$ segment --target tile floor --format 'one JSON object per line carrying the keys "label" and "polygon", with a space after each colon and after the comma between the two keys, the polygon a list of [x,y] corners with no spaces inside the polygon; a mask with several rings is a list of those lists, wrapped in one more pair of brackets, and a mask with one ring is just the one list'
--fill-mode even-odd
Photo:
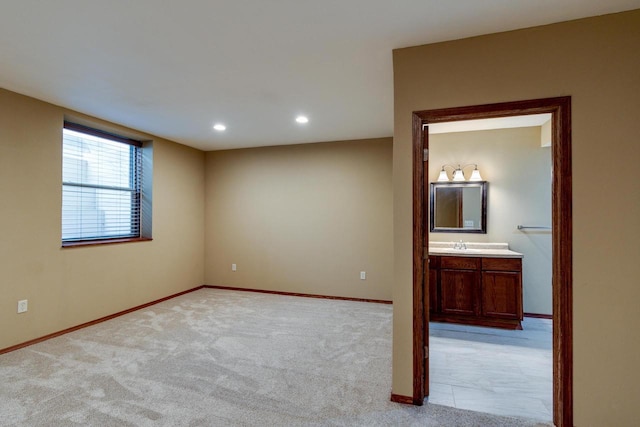
{"label": "tile floor", "polygon": [[524,330],[518,331],[431,322],[430,327],[430,391],[429,402],[449,406],[502,415],[519,416],[545,421],[552,421],[552,321],[547,319],[525,318],[522,324]]}

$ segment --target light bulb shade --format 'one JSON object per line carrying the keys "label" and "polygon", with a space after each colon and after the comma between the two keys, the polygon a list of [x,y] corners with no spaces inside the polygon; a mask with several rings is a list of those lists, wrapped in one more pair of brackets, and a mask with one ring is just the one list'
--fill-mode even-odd
{"label": "light bulb shade", "polygon": [[474,169],[469,180],[472,181],[482,181],[482,178],[478,169],[476,169],[478,168]]}
{"label": "light bulb shade", "polygon": [[448,182],[449,180],[448,176],[445,170],[443,169],[442,169],[437,180],[439,182]]}
{"label": "light bulb shade", "polygon": [[453,180],[455,182],[465,181],[465,178],[461,169],[457,169],[454,171]]}

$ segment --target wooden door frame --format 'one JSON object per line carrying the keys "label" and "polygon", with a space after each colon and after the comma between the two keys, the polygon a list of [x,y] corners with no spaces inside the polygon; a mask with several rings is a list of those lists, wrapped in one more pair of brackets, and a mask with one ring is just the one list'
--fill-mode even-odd
{"label": "wooden door frame", "polygon": [[433,123],[547,113],[552,113],[552,165],[553,169],[552,188],[552,252],[553,358],[553,421],[557,427],[573,426],[573,357],[572,320],[572,184],[571,161],[571,96],[552,98],[420,111],[413,112],[413,307],[413,404],[422,405],[425,397],[425,375],[429,375],[425,367],[425,343],[429,341],[425,334],[425,324],[428,320],[428,311],[424,309],[424,290],[428,288],[424,251],[429,238],[425,237],[427,204],[424,199],[425,176],[423,150],[428,147],[428,132],[423,132],[424,126]]}

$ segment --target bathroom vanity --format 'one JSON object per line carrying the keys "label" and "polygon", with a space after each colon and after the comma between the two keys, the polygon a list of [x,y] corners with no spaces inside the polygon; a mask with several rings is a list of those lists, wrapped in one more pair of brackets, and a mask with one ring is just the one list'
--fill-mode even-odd
{"label": "bathroom vanity", "polygon": [[434,242],[429,244],[428,253],[429,287],[429,308],[431,321],[458,323],[512,329],[522,329],[521,322],[523,315],[522,292],[522,254],[509,250],[507,243],[468,243],[461,245],[450,242]]}

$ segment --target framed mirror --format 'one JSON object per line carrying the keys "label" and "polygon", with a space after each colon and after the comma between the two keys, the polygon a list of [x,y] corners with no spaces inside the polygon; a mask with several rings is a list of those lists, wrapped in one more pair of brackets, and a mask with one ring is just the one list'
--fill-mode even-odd
{"label": "framed mirror", "polygon": [[474,233],[487,234],[487,181],[478,182],[437,182],[431,183],[430,198],[430,232]]}

